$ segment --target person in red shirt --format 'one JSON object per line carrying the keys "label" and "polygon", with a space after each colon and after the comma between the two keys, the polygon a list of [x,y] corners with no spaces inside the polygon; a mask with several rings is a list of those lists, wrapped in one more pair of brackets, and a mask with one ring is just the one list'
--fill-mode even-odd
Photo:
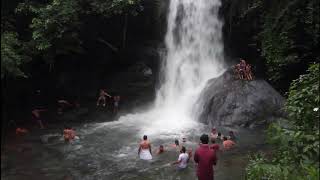
{"label": "person in red shirt", "polygon": [[214,165],[216,165],[217,161],[216,154],[214,150],[210,149],[209,145],[208,144],[209,140],[209,136],[207,134],[203,134],[200,138],[201,143],[197,150],[195,151],[194,160],[198,165],[197,170],[197,172],[198,180],[213,180],[214,178],[213,164]]}

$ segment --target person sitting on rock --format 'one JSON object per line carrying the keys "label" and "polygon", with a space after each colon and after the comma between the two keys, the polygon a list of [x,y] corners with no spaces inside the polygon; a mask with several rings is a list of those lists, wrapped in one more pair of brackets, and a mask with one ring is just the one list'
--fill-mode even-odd
{"label": "person sitting on rock", "polygon": [[105,107],[106,105],[106,97],[104,96],[108,96],[109,98],[113,97],[107,93],[106,92],[104,89],[100,89],[99,97],[97,101],[97,106],[101,106],[100,105],[102,101],[102,106]]}
{"label": "person sitting on rock", "polygon": [[240,59],[240,64],[239,69],[240,79],[245,79],[246,78],[246,74],[245,69],[246,67],[246,63],[244,59]]}
{"label": "person sitting on rock", "polygon": [[70,142],[70,141],[75,139],[76,135],[74,130],[70,127],[65,127],[64,132],[63,130],[63,134],[65,142]]}
{"label": "person sitting on rock", "polygon": [[246,79],[249,80],[253,80],[251,68],[251,65],[249,64],[247,64],[245,69],[246,75]]}
{"label": "person sitting on rock", "polygon": [[230,150],[235,144],[236,143],[231,140],[227,139],[227,137],[223,137],[223,144],[224,150]]}

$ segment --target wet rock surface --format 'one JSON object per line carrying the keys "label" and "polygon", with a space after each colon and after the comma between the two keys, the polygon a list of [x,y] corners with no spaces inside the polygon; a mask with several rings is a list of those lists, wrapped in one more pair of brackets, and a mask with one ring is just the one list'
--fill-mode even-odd
{"label": "wet rock surface", "polygon": [[270,85],[264,80],[259,79],[251,81],[240,80],[236,80],[232,69],[228,69],[224,74],[219,77],[209,80],[206,87],[202,92],[195,109],[199,112],[199,120],[205,124],[229,126],[239,126],[253,128],[264,125],[274,120],[279,117],[283,117],[284,115],[282,108],[284,103],[284,98]]}

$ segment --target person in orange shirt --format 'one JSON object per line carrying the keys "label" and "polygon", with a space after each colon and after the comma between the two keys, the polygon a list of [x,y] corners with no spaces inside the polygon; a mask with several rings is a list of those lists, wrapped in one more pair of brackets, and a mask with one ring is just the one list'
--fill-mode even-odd
{"label": "person in orange shirt", "polygon": [[225,150],[228,150],[232,148],[235,144],[236,143],[231,140],[228,140],[227,137],[223,137],[223,146]]}
{"label": "person in orange shirt", "polygon": [[28,133],[29,132],[26,128],[22,128],[18,127],[17,129],[16,127],[16,135],[24,135]]}

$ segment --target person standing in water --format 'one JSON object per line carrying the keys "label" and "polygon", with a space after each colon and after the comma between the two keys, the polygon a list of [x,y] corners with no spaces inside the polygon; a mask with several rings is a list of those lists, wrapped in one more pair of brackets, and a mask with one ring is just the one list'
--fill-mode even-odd
{"label": "person standing in water", "polygon": [[194,160],[198,165],[197,170],[197,172],[198,180],[213,180],[214,178],[213,164],[214,165],[216,165],[217,161],[216,154],[214,150],[210,149],[209,145],[208,144],[209,140],[209,136],[207,134],[203,134],[200,138],[201,143],[197,150],[195,151]]}
{"label": "person standing in water", "polygon": [[187,152],[186,154],[186,148],[183,146],[182,146],[179,157],[178,156],[178,160],[173,163],[173,165],[176,164],[178,164],[178,170],[181,170],[186,168],[187,166],[188,160],[189,162],[189,156]]}
{"label": "person standing in water", "polygon": [[104,96],[108,96],[110,99],[112,96],[105,92],[107,91],[103,89],[100,89],[99,97],[97,101],[97,107],[100,106],[100,105],[102,101],[102,106],[105,107],[106,105],[106,97]]}
{"label": "person standing in water", "polygon": [[144,134],[143,139],[140,144],[139,147],[138,152],[138,156],[139,154],[140,159],[145,160],[151,160],[152,158],[151,144],[150,143],[147,139],[147,136],[145,135]]}

